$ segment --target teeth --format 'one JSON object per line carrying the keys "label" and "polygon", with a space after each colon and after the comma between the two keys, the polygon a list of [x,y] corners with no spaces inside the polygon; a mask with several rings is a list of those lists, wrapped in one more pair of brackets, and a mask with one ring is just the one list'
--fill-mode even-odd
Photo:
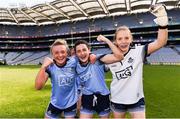
{"label": "teeth", "polygon": [[87,57],[85,56],[81,58],[83,58],[83,59]]}
{"label": "teeth", "polygon": [[63,60],[64,58],[63,59],[59,59],[59,60]]}
{"label": "teeth", "polygon": [[126,45],[120,45],[120,47],[124,48],[128,46]]}

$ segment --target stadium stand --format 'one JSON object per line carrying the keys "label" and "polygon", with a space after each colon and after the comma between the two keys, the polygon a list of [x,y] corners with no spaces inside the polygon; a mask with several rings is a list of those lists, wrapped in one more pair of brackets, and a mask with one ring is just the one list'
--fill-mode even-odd
{"label": "stadium stand", "polygon": [[[92,50],[95,54],[101,53],[110,53],[105,44],[96,41],[97,35],[101,34],[105,35],[109,39],[113,40],[114,33],[116,28],[121,25],[125,25],[129,26],[133,34],[134,40],[134,44],[145,44],[153,41],[157,36],[157,26],[153,22],[153,16],[149,13],[139,13],[137,14],[126,15],[118,16],[113,16],[84,20],[72,22],[68,22],[59,24],[51,24],[38,26],[4,25],[0,25],[0,30],[2,31],[0,34],[0,59],[5,60],[8,65],[17,65],[22,64],[20,65],[35,64],[41,64],[42,60],[45,56],[50,56],[49,50],[49,46],[58,38],[65,38],[70,46],[72,46],[76,40],[87,40],[91,44]],[[169,37],[167,47],[163,48],[146,59],[150,64],[180,64],[180,20],[180,15],[177,15],[180,11],[179,9],[174,9],[168,11],[170,21],[169,30]],[[174,57],[168,57],[172,55]]]}
{"label": "stadium stand", "polygon": [[180,63],[180,55],[175,51],[171,48],[170,47],[166,47],[164,48],[163,48],[156,52],[150,55],[151,56],[147,58],[147,61],[151,64],[167,64],[171,65],[172,64],[176,64]]}
{"label": "stadium stand", "polygon": [[[37,52],[23,52],[25,53],[21,52],[15,52],[17,53],[12,52],[8,53],[6,57],[6,61],[8,65],[27,65],[32,64],[36,65],[41,64],[44,57],[46,56],[50,56],[50,53],[48,51],[44,51],[40,52],[41,51]],[[16,54],[16,56],[12,58],[9,58],[10,54],[11,56],[12,54]]]}

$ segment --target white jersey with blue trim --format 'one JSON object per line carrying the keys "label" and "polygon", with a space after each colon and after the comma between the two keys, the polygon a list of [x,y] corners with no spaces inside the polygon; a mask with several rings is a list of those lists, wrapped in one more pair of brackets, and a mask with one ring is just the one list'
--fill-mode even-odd
{"label": "white jersey with blue trim", "polygon": [[144,97],[143,88],[143,75],[142,77],[143,71],[143,66],[144,58],[146,54],[147,50],[147,45],[143,46],[135,46],[131,48],[130,49],[126,55],[125,53],[124,59],[120,62],[113,63],[108,65],[109,68],[112,73],[113,80],[112,80],[110,88],[111,92],[111,101],[115,103],[122,104],[132,104],[138,102],[138,100]]}
{"label": "white jersey with blue trim", "polygon": [[106,85],[105,80],[104,64],[102,63],[98,60],[94,63],[96,64],[92,64],[88,63],[88,64],[83,66],[82,64],[78,63],[77,66],[76,70],[79,77],[80,81],[81,84],[83,89],[82,90],[82,94],[89,95],[93,94],[97,94],[106,95],[110,93],[109,90]]}
{"label": "white jersey with blue trim", "polygon": [[60,109],[65,109],[73,105],[77,102],[78,98],[77,91],[77,78],[76,80],[77,75],[75,70],[76,66],[76,62],[77,62],[75,58],[73,57],[69,58],[67,58],[67,61],[65,65],[61,67],[56,65],[57,64],[53,64],[48,67],[46,71],[51,79],[52,91],[51,99],[51,103],[56,107]]}

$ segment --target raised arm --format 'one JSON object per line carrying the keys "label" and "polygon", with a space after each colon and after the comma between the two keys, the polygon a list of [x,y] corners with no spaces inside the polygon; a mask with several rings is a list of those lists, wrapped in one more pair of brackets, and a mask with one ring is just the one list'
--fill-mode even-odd
{"label": "raised arm", "polygon": [[35,89],[39,90],[43,88],[45,84],[48,79],[48,74],[46,72],[47,67],[52,63],[53,63],[53,60],[51,58],[47,57],[44,59],[44,60],[42,65],[36,77],[35,82]]}
{"label": "raised arm", "polygon": [[100,60],[105,63],[107,64],[116,62],[122,60],[124,57],[120,50],[108,39],[102,35],[99,35],[97,38],[97,40],[103,42],[107,43],[111,50],[112,50],[113,54],[108,54],[101,58]]}
{"label": "raised arm", "polygon": [[150,9],[151,13],[158,18],[154,19],[155,23],[158,25],[159,25],[158,35],[157,40],[156,40],[153,42],[149,44],[148,45],[148,50],[147,54],[150,54],[156,51],[166,45],[168,37],[168,31],[167,27],[168,23],[168,19],[165,7],[164,5],[154,5],[156,6],[152,6]]}

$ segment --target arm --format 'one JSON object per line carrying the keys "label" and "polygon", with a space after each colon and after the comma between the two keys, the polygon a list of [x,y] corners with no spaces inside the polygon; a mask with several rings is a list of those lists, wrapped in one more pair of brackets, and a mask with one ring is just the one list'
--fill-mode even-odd
{"label": "arm", "polygon": [[102,41],[106,43],[107,43],[111,50],[112,50],[113,54],[108,54],[101,58],[100,60],[105,63],[108,64],[112,63],[117,62],[123,59],[124,57],[120,50],[108,39],[102,35],[99,35],[97,38],[98,41]]}
{"label": "arm", "polygon": [[152,6],[151,9],[151,13],[157,17],[154,21],[155,21],[155,23],[159,25],[158,35],[157,40],[156,40],[153,42],[149,44],[148,45],[148,49],[147,54],[150,54],[156,51],[166,45],[168,37],[168,28],[167,30],[168,21],[167,12],[166,14],[165,6],[161,5],[155,5],[157,6]]}
{"label": "arm", "polygon": [[43,88],[45,84],[48,79],[48,74],[46,72],[47,67],[52,63],[53,63],[53,60],[47,57],[44,59],[44,61],[36,77],[35,82],[35,89],[39,90]]}
{"label": "arm", "polygon": [[161,48],[165,45],[166,45],[168,37],[168,30],[166,29],[159,29],[158,32],[158,36],[157,40],[156,40],[153,42],[149,44],[148,45],[148,50],[147,54],[150,54],[156,51]]}

